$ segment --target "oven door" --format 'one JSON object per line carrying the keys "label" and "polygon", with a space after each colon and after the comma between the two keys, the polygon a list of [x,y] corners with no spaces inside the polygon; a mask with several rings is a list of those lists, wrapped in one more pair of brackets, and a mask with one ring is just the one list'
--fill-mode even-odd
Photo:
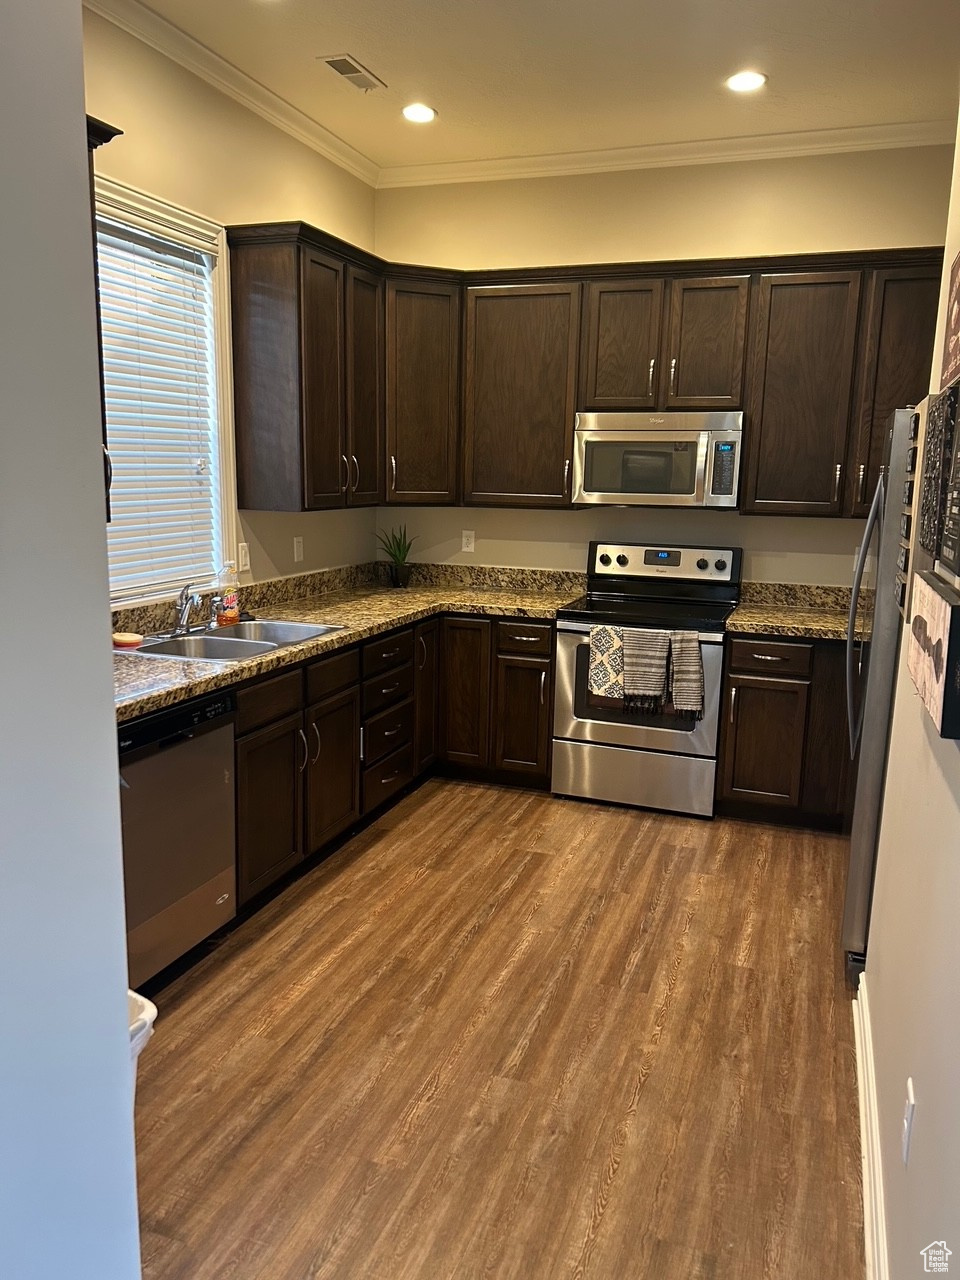
{"label": "oven door", "polygon": [[613,433],[606,431],[577,430],[575,434],[573,488],[573,503],[674,506],[705,506],[710,431],[674,430]]}
{"label": "oven door", "polygon": [[660,714],[626,711],[622,703],[597,697],[588,691],[589,645],[590,625],[562,621],[557,624],[557,648],[554,719],[554,738],[581,742],[622,746],[683,755],[715,758],[717,754],[718,727],[722,665],[722,633],[701,633],[700,642],[704,679],[704,714],[701,720],[693,722],[671,714],[669,705]]}

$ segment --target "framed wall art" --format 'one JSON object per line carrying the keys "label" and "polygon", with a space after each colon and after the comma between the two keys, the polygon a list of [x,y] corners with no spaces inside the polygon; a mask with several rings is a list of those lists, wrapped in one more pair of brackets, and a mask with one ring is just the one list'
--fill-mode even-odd
{"label": "framed wall art", "polygon": [[941,737],[954,739],[960,737],[960,595],[930,572],[924,571],[915,575],[913,593],[913,615],[908,640],[908,670],[921,698]]}

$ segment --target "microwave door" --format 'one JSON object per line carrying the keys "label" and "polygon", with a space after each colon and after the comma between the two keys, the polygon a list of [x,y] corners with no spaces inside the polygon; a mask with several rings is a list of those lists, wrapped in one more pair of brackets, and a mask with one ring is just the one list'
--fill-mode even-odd
{"label": "microwave door", "polygon": [[580,442],[582,453],[583,490],[586,500],[631,503],[645,502],[658,505],[702,505],[705,491],[707,459],[707,432],[684,434],[651,432],[641,435],[625,435],[614,437],[604,433],[586,435]]}

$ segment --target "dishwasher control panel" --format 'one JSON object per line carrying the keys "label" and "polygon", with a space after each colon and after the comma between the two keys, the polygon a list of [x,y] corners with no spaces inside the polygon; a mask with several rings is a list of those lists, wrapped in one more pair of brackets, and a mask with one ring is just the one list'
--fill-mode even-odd
{"label": "dishwasher control panel", "polygon": [[147,745],[160,743],[168,739],[187,736],[196,729],[231,717],[235,709],[234,696],[230,693],[222,693],[203,698],[187,704],[140,718],[118,727],[118,750],[122,755]]}

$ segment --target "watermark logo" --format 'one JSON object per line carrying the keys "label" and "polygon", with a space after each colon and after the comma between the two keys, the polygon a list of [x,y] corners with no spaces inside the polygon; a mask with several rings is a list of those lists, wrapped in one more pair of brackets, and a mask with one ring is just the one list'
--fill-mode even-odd
{"label": "watermark logo", "polygon": [[945,1274],[950,1269],[948,1260],[952,1252],[946,1245],[944,1240],[933,1242],[920,1251],[924,1259],[924,1272],[929,1273]]}

